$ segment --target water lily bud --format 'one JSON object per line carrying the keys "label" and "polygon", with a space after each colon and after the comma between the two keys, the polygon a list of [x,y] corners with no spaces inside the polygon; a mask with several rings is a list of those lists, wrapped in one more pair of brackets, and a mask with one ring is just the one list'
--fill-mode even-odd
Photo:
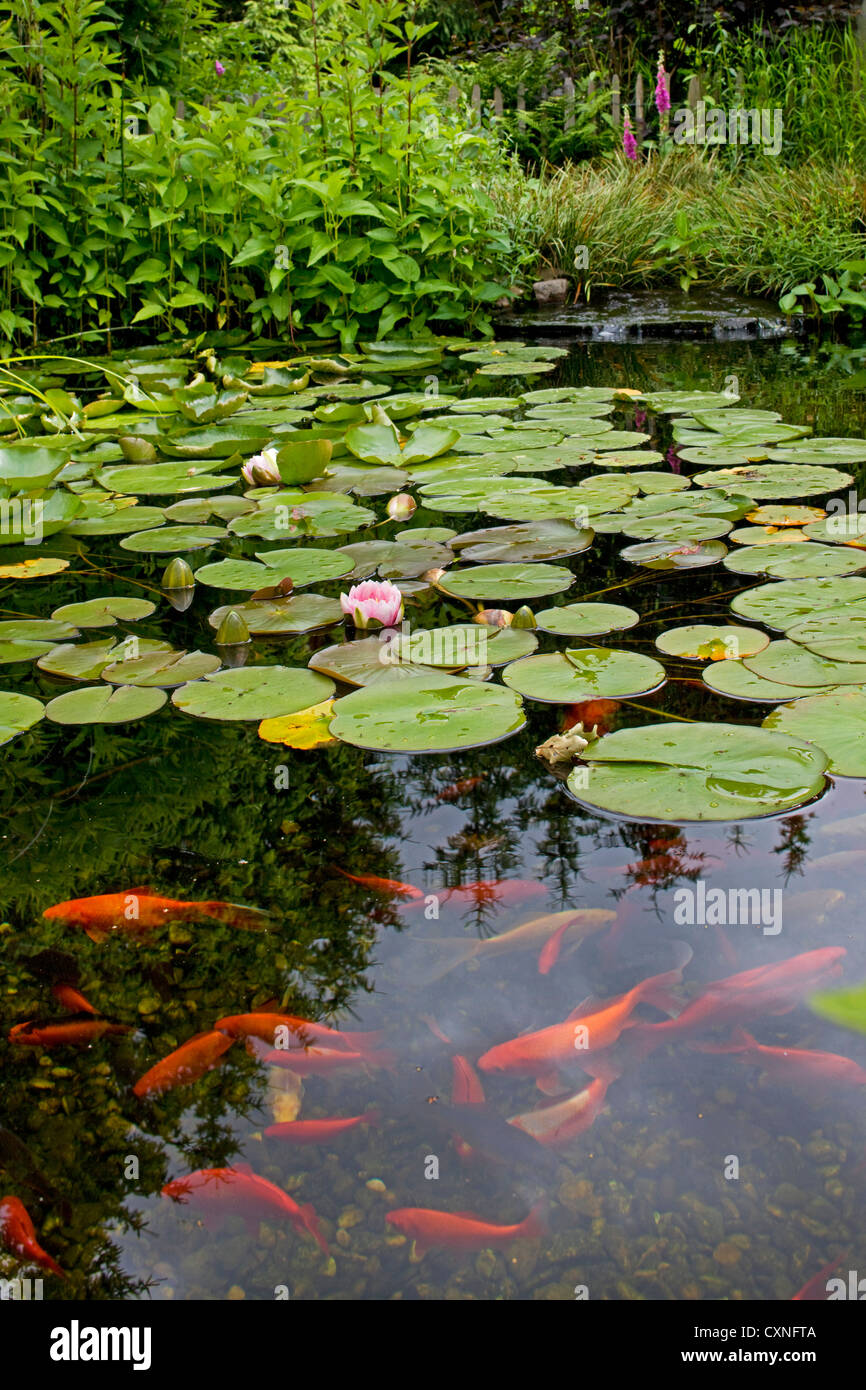
{"label": "water lily bud", "polygon": [[241,615],[233,609],[227,612],[222,620],[216,635],[216,645],[221,646],[233,646],[245,644],[250,641],[250,634],[246,623]]}
{"label": "water lily bud", "polygon": [[473,616],[473,623],[500,628],[511,626],[513,621],[513,616],[509,610],[497,609],[482,609]]}
{"label": "water lily bud", "polygon": [[387,504],[387,515],[391,520],[400,521],[409,519],[417,509],[417,504],[414,498],[405,492],[391,497]]}
{"label": "water lily bud", "polygon": [[123,436],[117,439],[125,460],[132,463],[143,464],[154,461],[157,457],[157,451],[152,442],[140,436]]}
{"label": "water lily bud", "polygon": [[253,487],[278,485],[281,481],[281,475],[276,461],[278,452],[273,448],[269,448],[251,457],[243,466],[241,472],[243,480]]}
{"label": "water lily bud", "polygon": [[167,566],[162,577],[162,588],[167,589],[186,589],[194,586],[195,582],[193,571],[187,562],[179,557],[174,557]]}
{"label": "water lily bud", "polygon": [[537,627],[536,619],[534,613],[528,606],[525,605],[520,607],[513,616],[511,626],[516,629],[533,629]]}

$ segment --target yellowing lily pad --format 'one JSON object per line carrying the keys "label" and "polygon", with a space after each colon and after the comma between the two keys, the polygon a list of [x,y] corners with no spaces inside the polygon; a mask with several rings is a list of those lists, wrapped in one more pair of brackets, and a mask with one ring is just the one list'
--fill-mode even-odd
{"label": "yellowing lily pad", "polygon": [[259,726],[258,735],[263,740],[272,743],[279,743],[295,749],[308,749],[338,741],[331,735],[329,726],[334,704],[333,699],[329,699],[292,715],[263,720]]}

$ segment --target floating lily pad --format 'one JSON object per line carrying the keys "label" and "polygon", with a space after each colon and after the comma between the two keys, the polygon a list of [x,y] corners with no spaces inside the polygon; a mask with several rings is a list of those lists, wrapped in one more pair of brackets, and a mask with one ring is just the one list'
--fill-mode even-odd
{"label": "floating lily pad", "polygon": [[549,521],[488,528],[461,535],[456,539],[453,549],[461,548],[461,559],[479,563],[530,561],[543,561],[571,556],[588,548],[593,538],[593,530],[578,528],[566,522]]}
{"label": "floating lily pad", "polygon": [[140,689],[133,686],[117,689],[107,685],[102,685],[70,691],[54,698],[45,707],[45,716],[55,723],[68,725],[105,724],[122,724],[142,719],[155,712],[165,704],[167,698],[164,689]]}
{"label": "floating lily pad", "polygon": [[425,674],[380,682],[350,694],[337,701],[330,732],[342,741],[363,748],[380,751],[412,753],[444,752],[496,743],[521,729],[526,722],[519,696],[501,686],[439,673]]}
{"label": "floating lily pad", "polygon": [[46,577],[61,572],[69,567],[69,560],[57,557],[43,556],[6,564],[0,566],[0,578],[27,579]]}
{"label": "floating lily pad", "polygon": [[12,692],[0,692],[0,744],[6,744],[18,735],[27,731],[43,718],[45,712],[42,702],[32,697]]}
{"label": "floating lily pad", "polygon": [[713,470],[697,474],[693,480],[698,486],[709,486],[745,492],[754,499],[767,499],[821,495],[846,487],[853,481],[852,477],[833,468],[813,467],[802,464],[790,465],[772,463]]}
{"label": "floating lily pad", "polygon": [[693,821],[736,821],[777,814],[804,804],[824,790],[827,759],[821,750],[802,739],[746,726],[721,723],[678,724],[668,721],[617,731],[593,742],[581,755],[588,767],[576,767],[569,776],[568,785],[579,802],[640,821],[686,822]]}
{"label": "floating lily pad", "polygon": [[762,726],[779,734],[809,741],[829,759],[829,771],[835,775],[866,778],[866,687],[861,686],[812,695],[793,704],[784,705],[768,714]]}
{"label": "floating lily pad", "polygon": [[394,465],[402,468],[412,463],[417,463],[437,457],[453,447],[461,438],[459,431],[425,424],[418,428],[406,439],[401,441],[397,428],[373,424],[352,426],[345,435],[345,442],[351,453],[367,462]]}
{"label": "floating lily pad", "polygon": [[296,588],[346,575],[353,567],[350,558],[335,551],[299,547],[293,550],[275,550],[267,552],[256,552],[259,563],[243,560],[225,560],[206,565],[196,571],[195,580],[214,587],[252,591],[275,584],[283,577],[291,577]]}
{"label": "floating lily pad", "polygon": [[655,643],[658,649],[664,653],[696,660],[724,661],[741,659],[759,653],[769,645],[769,637],[758,629],[739,626],[718,626],[710,624],[690,624],[669,629],[658,636]]}
{"label": "floating lily pad", "polygon": [[204,525],[178,525],[164,527],[154,530],[143,530],[127,536],[119,542],[121,548],[138,553],[153,554],[178,553],[206,548],[225,538],[227,533],[224,527]]}
{"label": "floating lily pad", "polygon": [[734,529],[729,535],[728,540],[741,545],[756,546],[802,544],[810,539],[804,532],[794,527],[778,527],[753,525]]}
{"label": "floating lily pad", "polygon": [[622,558],[648,568],[665,570],[676,569],[688,569],[716,564],[727,555],[727,548],[722,541],[715,539],[688,544],[663,541],[645,542],[625,547],[620,553]]}
{"label": "floating lily pad", "polygon": [[129,638],[120,641],[110,638],[105,640],[76,644],[60,644],[36,662],[39,668],[47,673],[79,681],[97,680],[106,666],[113,662],[147,656],[153,653],[169,653],[172,649],[169,643],[145,639]]}
{"label": "floating lily pad", "polygon": [[747,668],[763,678],[796,687],[827,687],[851,684],[862,684],[866,679],[866,663],[834,660],[822,657],[789,639],[772,641],[765,649],[754,656],[743,659]]}
{"label": "floating lily pad", "polygon": [[273,636],[306,632],[329,626],[342,621],[343,615],[339,600],[316,594],[300,594],[283,600],[256,600],[219,607],[210,614],[208,620],[212,628],[218,629],[223,619],[230,610],[240,614],[252,635]]}
{"label": "floating lily pad", "polygon": [[[335,644],[314,653],[308,664],[310,668],[338,681],[356,686],[365,686],[383,678],[391,672],[390,643],[376,634],[365,638]],[[457,662],[454,669],[466,664]]]}
{"label": "floating lily pad", "polygon": [[823,610],[830,610],[866,600],[866,579],[855,577],[843,577],[785,581],[758,586],[736,596],[731,603],[731,610],[739,616],[778,630],[784,630]]}
{"label": "floating lily pad", "polygon": [[36,490],[48,487],[66,463],[72,446],[67,442],[62,449],[40,447],[25,443],[0,446],[0,483],[13,489]]}
{"label": "floating lily pad", "polygon": [[50,492],[47,497],[35,499],[26,498],[22,500],[17,498],[3,504],[2,524],[0,524],[0,546],[16,544],[40,544],[42,538],[63,531],[82,511],[82,503],[76,495],[63,488]]}
{"label": "floating lily pad", "polygon": [[769,457],[775,461],[808,465],[832,465],[839,464],[848,465],[866,462],[866,442],[862,439],[839,437],[829,437],[782,445],[770,451]]}
{"label": "floating lily pad", "polygon": [[200,651],[171,651],[156,653],[112,663],[102,669],[101,680],[116,686],[132,685],[142,687],[173,688],[190,681],[194,681],[219,669],[222,663],[218,656]]}
{"label": "floating lily pad", "polygon": [[646,407],[657,413],[668,414],[685,414],[698,410],[727,408],[740,398],[736,395],[727,395],[721,392],[678,390],[651,392],[645,396]]}
{"label": "floating lily pad", "polygon": [[117,505],[108,501],[101,504],[85,504],[85,509],[66,530],[69,535],[82,537],[89,536],[96,537],[128,534],[164,526],[165,516],[161,508],[142,506]]}
{"label": "floating lily pad", "polygon": [[570,604],[546,609],[536,614],[536,622],[539,630],[566,637],[578,636],[589,637],[627,629],[636,625],[640,620],[639,614],[634,610],[623,605],[590,602]]}
{"label": "floating lily pad", "polygon": [[257,735],[265,741],[300,749],[308,749],[337,741],[331,735],[329,727],[333,712],[334,701],[330,699],[293,715],[261,721]]}
{"label": "floating lily pad", "polygon": [[278,541],[304,537],[326,537],[354,532],[373,523],[377,519],[373,511],[358,505],[341,493],[291,490],[272,493],[266,497],[258,497],[256,510],[232,520],[227,529],[233,535]]}
{"label": "floating lily pad", "polygon": [[781,504],[763,504],[747,514],[747,520],[761,526],[788,527],[800,527],[819,520],[825,515],[824,508]]}
{"label": "floating lily pad", "polygon": [[388,660],[391,665],[410,663],[455,670],[471,667],[499,666],[529,654],[537,647],[537,640],[531,630],[518,628],[490,629],[486,625],[467,623],[429,629],[417,629],[405,636],[398,634],[388,646]]}
{"label": "floating lily pad", "polygon": [[809,688],[791,686],[775,681],[765,679],[749,670],[741,660],[719,661],[704,669],[702,676],[704,683],[717,694],[740,700],[775,704],[783,700],[797,699],[809,693]]}
{"label": "floating lily pad", "polygon": [[801,579],[843,576],[866,568],[866,555],[861,550],[819,545],[814,542],[773,545],[772,546],[750,547],[730,553],[725,561],[725,567],[736,573],[755,574],[768,574],[781,579]]}
{"label": "floating lily pad", "polygon": [[570,704],[595,698],[628,698],[649,693],[660,688],[665,683],[665,669],[657,660],[634,653],[601,648],[568,649],[565,654],[534,655],[512,663],[503,671],[503,682],[527,698],[545,702]]}
{"label": "floating lily pad", "polygon": [[218,473],[206,471],[208,467],[213,468],[213,460],[206,463],[197,463],[193,460],[182,460],[150,465],[126,465],[106,468],[96,474],[96,481],[107,490],[127,495],[181,495],[212,491],[225,487],[226,479]]}
{"label": "floating lily pad", "polygon": [[815,617],[796,624],[787,629],[786,638],[823,658],[839,662],[866,663],[866,612],[858,613],[853,610],[846,612],[823,612]]}
{"label": "floating lily pad", "polygon": [[[810,540],[839,545],[866,546],[866,514],[854,512],[834,513],[805,526],[805,533]],[[828,506],[832,509],[832,501]]]}
{"label": "floating lily pad", "polygon": [[475,600],[501,599],[506,600],[525,600],[560,592],[570,587],[574,581],[574,575],[564,567],[546,564],[516,563],[482,565],[450,573],[440,581],[440,587],[444,592],[458,597]]}
{"label": "floating lily pad", "polygon": [[322,702],[334,695],[333,681],[306,669],[277,666],[256,666],[218,672],[180,687],[172,696],[172,703],[188,714],[201,718],[220,720],[259,720],[282,717]]}
{"label": "floating lily pad", "polygon": [[165,520],[181,524],[198,525],[208,524],[214,515],[221,520],[227,522],[254,511],[255,503],[247,499],[231,495],[198,497],[181,500],[165,508],[164,513]]}
{"label": "floating lily pad", "polygon": [[447,566],[454,560],[453,552],[448,547],[432,542],[423,542],[372,540],[341,547],[338,553],[354,561],[353,577],[362,578],[377,573],[380,577],[389,579],[418,577],[430,569]]}

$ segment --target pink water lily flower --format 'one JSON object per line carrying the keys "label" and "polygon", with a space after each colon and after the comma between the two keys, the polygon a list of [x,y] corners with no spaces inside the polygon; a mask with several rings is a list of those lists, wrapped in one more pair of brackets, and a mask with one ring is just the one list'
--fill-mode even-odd
{"label": "pink water lily flower", "polygon": [[243,479],[252,487],[279,484],[281,479],[277,463],[277,450],[269,448],[251,457],[243,466],[241,470]]}
{"label": "pink water lily flower", "polygon": [[396,626],[401,621],[403,612],[403,596],[399,588],[389,581],[368,580],[350,588],[348,595],[341,592],[340,601],[343,612],[358,628],[366,628],[375,625],[386,628]]}

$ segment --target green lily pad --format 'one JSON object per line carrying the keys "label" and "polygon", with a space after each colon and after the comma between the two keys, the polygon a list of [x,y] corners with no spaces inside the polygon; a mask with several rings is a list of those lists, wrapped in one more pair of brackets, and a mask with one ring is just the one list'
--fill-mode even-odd
{"label": "green lily pad", "polygon": [[571,556],[588,548],[593,538],[592,529],[580,529],[566,522],[551,521],[487,528],[464,534],[456,538],[453,549],[461,549],[461,560],[482,563],[501,561],[543,561]]}
{"label": "green lily pad", "polygon": [[855,577],[799,579],[758,586],[736,596],[731,603],[731,611],[739,616],[777,630],[783,631],[823,610],[830,610],[866,600],[866,579]]}
{"label": "green lily pad", "polygon": [[440,582],[441,591],[457,597],[475,600],[526,600],[564,591],[573,585],[574,575],[564,567],[545,564],[488,564],[449,573]]}
{"label": "green lily pad", "polygon": [[866,462],[866,442],[862,439],[839,437],[827,437],[782,445],[770,451],[769,457],[774,461],[806,465],[848,465]]}
{"label": "green lily pad", "polygon": [[804,740],[746,726],[721,723],[678,724],[668,721],[617,731],[593,742],[581,755],[587,767],[576,767],[568,777],[569,788],[581,803],[641,821],[683,822],[698,821],[737,821],[772,815],[799,807],[820,793],[825,787],[826,754]]}
{"label": "green lily pad", "polygon": [[862,684],[866,679],[866,663],[835,661],[822,657],[786,638],[772,642],[761,652],[752,657],[744,658],[744,663],[749,670],[765,679],[796,687],[827,687],[852,684]]}
{"label": "green lily pad", "polygon": [[656,638],[655,645],[663,653],[695,660],[727,661],[740,659],[757,654],[769,645],[769,637],[758,629],[739,626],[720,626],[709,624],[691,624],[668,629]]}
{"label": "green lily pad", "polygon": [[[635,448],[632,452],[607,452],[607,443],[605,439],[604,450],[600,457],[596,455],[593,460],[597,465],[602,465],[606,468],[628,469],[633,468],[642,468],[664,462],[664,455],[654,450],[647,450]],[[668,478],[675,480],[678,487],[689,487],[689,480],[676,475],[664,475]]]}
{"label": "green lily pad", "polygon": [[0,664],[11,664],[18,661],[28,661],[47,653],[58,643],[79,636],[78,628],[70,623],[51,619],[0,621]]}
{"label": "green lily pad", "polygon": [[133,686],[117,689],[104,685],[70,691],[56,697],[45,706],[45,715],[49,720],[62,725],[117,724],[132,722],[144,718],[160,709],[166,702],[166,691],[155,689],[140,689]]}
{"label": "green lily pad", "polygon": [[358,747],[379,751],[405,753],[446,752],[496,743],[525,727],[525,717],[519,696],[503,687],[441,673],[423,673],[380,682],[351,693],[336,702],[330,730],[334,737]]}
{"label": "green lily pad", "polygon": [[838,776],[866,777],[866,687],[860,686],[819,693],[780,707],[770,713],[763,722],[763,727],[781,734],[809,741],[829,759],[829,771]]}
{"label": "green lily pad", "polygon": [[257,600],[223,606],[213,611],[208,618],[211,627],[217,630],[228,611],[234,611],[240,614],[252,635],[273,636],[306,632],[329,626],[344,620],[340,601],[317,594],[299,594],[283,600]]}
{"label": "green lily pad", "polygon": [[800,464],[790,465],[769,463],[714,470],[697,474],[692,480],[699,486],[709,486],[745,492],[754,499],[767,499],[821,495],[846,487],[853,481],[852,477],[835,469]]}
{"label": "green lily pad", "polygon": [[636,625],[641,619],[635,610],[622,605],[589,602],[569,604],[546,609],[536,614],[536,622],[539,630],[557,635],[569,637],[576,636],[590,637],[628,629]]}
{"label": "green lily pad", "polygon": [[640,543],[626,547],[620,553],[622,558],[648,568],[665,570],[678,569],[688,569],[715,564],[724,559],[728,549],[721,540],[714,539],[695,543],[661,541]]}
{"label": "green lily pad", "polygon": [[528,698],[549,703],[571,704],[595,698],[628,698],[649,693],[660,688],[665,683],[665,669],[657,660],[636,653],[600,648],[567,649],[565,654],[534,655],[507,665],[502,678],[506,685]]}
{"label": "green lily pad", "polygon": [[[157,436],[154,441],[161,453],[173,458],[230,458],[239,453],[244,454],[260,451],[273,437],[273,429],[256,416],[246,421],[236,417],[229,426],[206,427],[173,432],[169,435]],[[291,412],[299,418],[303,418],[301,412]]]}
{"label": "green lily pad", "polygon": [[0,744],[6,744],[18,735],[27,731],[43,718],[45,712],[42,702],[32,697],[12,692],[0,692]]}
{"label": "green lily pad", "polygon": [[450,404],[449,411],[460,413],[491,412],[509,412],[516,411],[519,407],[519,399],[512,397],[490,396],[486,397],[477,396],[458,401],[454,401]]}
{"label": "green lily pad", "polygon": [[107,501],[100,504],[85,503],[84,510],[66,530],[67,534],[74,536],[92,536],[127,535],[140,531],[161,527],[165,524],[165,516],[161,508],[132,505],[118,506],[115,502]]}
{"label": "green lily pad", "polygon": [[810,540],[839,545],[866,545],[866,514],[854,512],[834,512],[832,501],[828,505],[832,513],[806,525],[804,531]]}
{"label": "green lily pad", "polygon": [[113,662],[147,656],[153,653],[172,652],[171,644],[164,642],[145,639],[129,638],[120,641],[111,638],[79,644],[62,644],[55,647],[37,662],[38,667],[47,673],[78,681],[97,680],[106,666]]}
{"label": "green lily pad", "polygon": [[306,669],[277,666],[256,666],[217,672],[176,689],[171,702],[187,714],[200,718],[220,720],[260,720],[288,715],[328,700],[335,692],[333,681]]}
{"label": "green lily pad", "polygon": [[218,656],[200,651],[171,651],[156,653],[112,663],[102,669],[101,679],[115,686],[132,685],[142,687],[173,688],[190,681],[194,681],[219,669],[222,663]]}
{"label": "green lily pad", "polygon": [[819,1016],[841,1027],[847,1028],[859,1033],[866,1033],[866,985],[858,984],[847,988],[813,994],[808,1001],[809,1008]]}
{"label": "green lily pad", "polygon": [[325,537],[350,533],[370,525],[377,519],[373,510],[359,506],[340,493],[325,491],[319,492],[281,491],[257,499],[256,511],[232,520],[227,529],[234,535],[272,540],[290,540],[297,537]]}
{"label": "green lily pad", "polygon": [[775,681],[765,679],[749,670],[740,659],[715,662],[703,670],[702,677],[707,687],[716,693],[731,698],[754,702],[775,703],[785,700],[797,699],[809,693],[809,688],[791,686]]}
{"label": "green lily pad", "polygon": [[110,595],[66,605],[55,610],[52,615],[53,619],[81,628],[102,627],[110,627],[116,625],[117,621],[136,621],[149,616],[155,611],[156,605],[152,601],[140,598]]}
{"label": "green lily pad", "polygon": [[362,579],[375,573],[384,579],[415,578],[429,570],[450,564],[454,558],[453,552],[446,546],[433,542],[412,543],[408,541],[371,540],[341,547],[337,553],[348,557],[354,562],[353,577]]}
{"label": "green lily pad", "polygon": [[732,527],[731,521],[721,516],[707,515],[687,516],[681,512],[677,513],[663,512],[659,515],[623,519],[622,531],[627,536],[645,540],[661,540],[674,543],[707,541],[720,538],[728,534]]}
{"label": "green lily pad", "polygon": [[709,409],[723,409],[735,403],[740,397],[733,395],[729,396],[722,392],[678,390],[651,392],[645,398],[645,404],[653,412],[665,414],[684,414]]}
{"label": "green lily pad", "polygon": [[785,636],[791,641],[822,657],[832,661],[859,663],[866,662],[866,612],[851,611],[847,612],[825,612],[789,627]]}
{"label": "green lily pad", "polygon": [[210,586],[250,591],[276,584],[284,577],[291,577],[296,588],[323,581],[343,577],[353,569],[350,558],[338,552],[302,547],[291,550],[283,549],[256,553],[259,563],[243,560],[224,560],[203,566],[195,574],[196,581]]}
{"label": "green lily pad", "polygon": [[439,428],[432,424],[419,427],[401,446],[397,428],[372,424],[354,426],[348,430],[345,436],[345,442],[351,453],[367,462],[394,465],[402,467],[434,458],[450,450],[462,437],[457,430]]}
{"label": "green lily pad", "polygon": [[866,568],[866,552],[856,549],[820,545],[814,542],[798,543],[746,548],[732,552],[725,558],[725,567],[735,573],[756,574],[768,574],[781,579],[801,579],[843,576]]}
{"label": "green lily pad", "polygon": [[205,471],[209,467],[213,467],[213,461],[198,463],[189,459],[158,464],[144,465],[124,465],[102,469],[96,476],[96,481],[107,490],[127,495],[182,495],[213,491],[226,486],[226,479],[218,473]]}
{"label": "green lily pad", "polygon": [[458,533],[450,527],[409,527],[395,533],[395,539],[405,541],[412,544],[424,542],[429,542],[446,544],[456,537]]}
{"label": "green lily pad", "polygon": [[206,548],[226,538],[227,533],[225,527],[204,525],[178,525],[162,527],[156,530],[143,530],[127,536],[119,542],[121,548],[138,553],[153,554],[178,553]]}
{"label": "green lily pad", "polygon": [[65,489],[52,491],[46,498],[16,498],[0,503],[0,545],[23,544],[39,544],[42,538],[63,531],[82,511],[82,503],[78,497]]}
{"label": "green lily pad", "polygon": [[34,446],[30,444],[8,444],[0,448],[0,483],[14,489],[36,490],[48,487],[67,462],[72,446],[68,442],[64,450]]}
{"label": "green lily pad", "polygon": [[313,479],[322,477],[330,461],[332,453],[332,442],[326,438],[307,441],[302,439],[290,440],[281,446],[276,455],[276,463],[282,482],[288,485],[307,483]]}

